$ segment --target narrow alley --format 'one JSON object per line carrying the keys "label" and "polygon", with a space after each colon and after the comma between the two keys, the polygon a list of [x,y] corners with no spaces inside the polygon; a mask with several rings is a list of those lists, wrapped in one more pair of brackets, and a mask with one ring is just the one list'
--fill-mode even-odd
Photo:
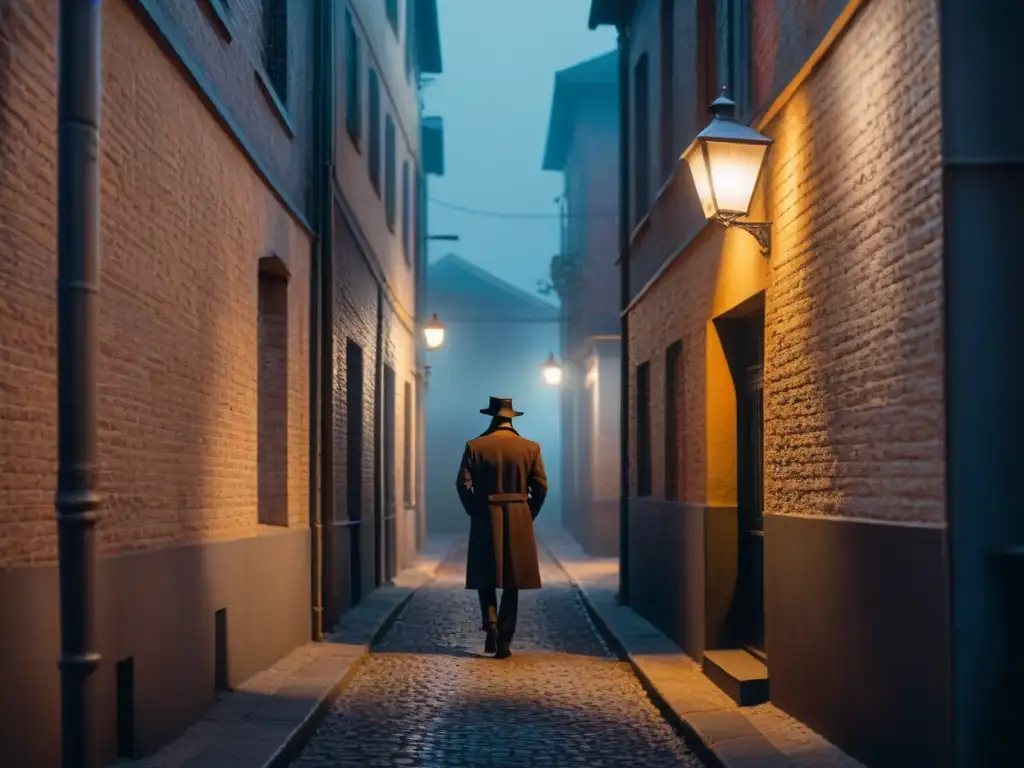
{"label": "narrow alley", "polygon": [[543,590],[522,593],[519,624],[511,658],[498,661],[483,654],[483,636],[479,629],[475,592],[465,590],[465,545],[453,549],[431,583],[421,588],[350,683],[298,759],[293,768],[323,768],[327,766],[408,766],[456,768],[463,766],[695,766],[703,765],[656,710],[628,665],[617,658],[600,637],[564,572],[546,554],[542,554]]}

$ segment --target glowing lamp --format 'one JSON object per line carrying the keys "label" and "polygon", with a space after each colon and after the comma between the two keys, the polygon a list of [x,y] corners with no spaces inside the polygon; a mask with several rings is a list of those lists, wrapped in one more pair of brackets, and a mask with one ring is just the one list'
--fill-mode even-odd
{"label": "glowing lamp", "polygon": [[689,168],[705,216],[726,225],[743,229],[756,238],[765,257],[770,253],[770,222],[741,222],[736,220],[748,215],[755,189],[761,175],[767,154],[774,140],[734,119],[735,103],[727,97],[723,87],[722,95],[711,104],[712,120],[698,135],[683,154]]}
{"label": "glowing lamp", "polygon": [[431,319],[424,326],[424,334],[427,347],[430,350],[435,350],[440,348],[444,344],[445,331],[445,327],[438,318],[437,314],[433,313]]}
{"label": "glowing lamp", "polygon": [[563,368],[559,364],[551,353],[545,362],[542,367],[542,373],[545,383],[551,386],[560,386],[563,380]]}

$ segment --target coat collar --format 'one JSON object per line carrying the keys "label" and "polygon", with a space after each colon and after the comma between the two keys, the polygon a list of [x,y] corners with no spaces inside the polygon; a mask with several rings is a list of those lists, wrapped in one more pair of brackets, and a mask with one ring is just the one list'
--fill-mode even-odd
{"label": "coat collar", "polygon": [[520,436],[516,429],[510,424],[509,424],[497,427],[489,428],[484,432],[480,436],[482,437],[496,432],[500,432],[507,431],[512,433],[518,436]]}

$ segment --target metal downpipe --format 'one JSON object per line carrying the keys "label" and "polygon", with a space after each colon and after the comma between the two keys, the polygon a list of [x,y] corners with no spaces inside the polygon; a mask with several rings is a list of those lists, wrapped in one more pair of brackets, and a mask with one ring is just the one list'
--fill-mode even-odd
{"label": "metal downpipe", "polygon": [[92,677],[101,660],[95,648],[95,589],[96,555],[95,532],[101,501],[96,489],[96,445],[97,299],[100,281],[100,208],[99,129],[101,113],[101,31],[102,3],[98,0],[61,0],[59,10],[58,72],[58,274],[57,332],[58,338],[58,471],[55,504],[57,514],[60,610],[61,764],[64,768],[91,768],[98,764],[93,682]]}
{"label": "metal downpipe", "polygon": [[630,92],[629,84],[630,64],[630,33],[628,25],[618,26],[619,128],[619,237],[620,289],[620,490],[619,509],[619,584],[617,600],[624,605],[629,603],[630,543],[629,536],[630,436],[629,390],[630,384],[629,333],[627,308],[631,300],[630,277],[630,253],[629,179],[630,169],[629,157],[630,145],[629,114]]}

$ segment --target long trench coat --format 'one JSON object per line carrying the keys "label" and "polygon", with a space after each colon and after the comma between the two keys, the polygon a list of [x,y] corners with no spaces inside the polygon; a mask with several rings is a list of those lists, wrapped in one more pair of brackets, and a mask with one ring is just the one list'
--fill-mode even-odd
{"label": "long trench coat", "polygon": [[520,436],[513,428],[505,427],[489,431],[467,443],[456,481],[459,498],[471,521],[467,561],[466,589],[506,588],[519,589],[539,589],[542,585],[533,523],[540,511],[549,490],[539,444]]}

